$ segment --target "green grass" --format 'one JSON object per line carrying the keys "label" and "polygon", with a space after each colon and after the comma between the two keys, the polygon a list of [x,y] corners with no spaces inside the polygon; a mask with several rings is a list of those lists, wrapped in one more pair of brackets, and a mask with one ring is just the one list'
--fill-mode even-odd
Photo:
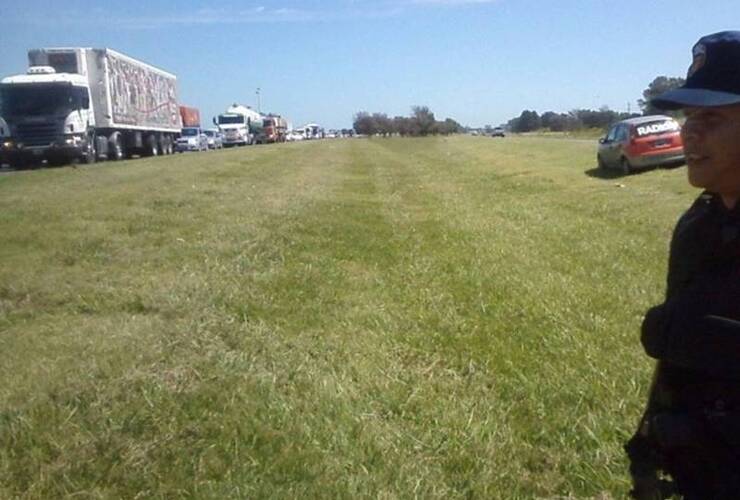
{"label": "green grass", "polygon": [[662,296],[667,245],[673,223],[696,193],[686,186],[684,169],[656,170],[622,179],[594,176],[594,142],[524,138],[452,138],[351,140],[300,143],[0,175],[0,498],[623,498],[628,486],[622,446],[640,415],[652,367],[636,340],[642,312]]}

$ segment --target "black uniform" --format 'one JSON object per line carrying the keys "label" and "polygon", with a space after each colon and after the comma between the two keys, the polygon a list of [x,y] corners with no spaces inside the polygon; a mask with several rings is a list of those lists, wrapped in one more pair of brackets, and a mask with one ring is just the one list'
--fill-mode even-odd
{"label": "black uniform", "polygon": [[642,342],[647,354],[659,360],[647,409],[638,432],[627,445],[634,475],[652,467],[668,472],[685,498],[740,498],[740,205],[728,211],[718,196],[704,192],[677,223],[671,243],[666,300],[648,311],[642,326]]}

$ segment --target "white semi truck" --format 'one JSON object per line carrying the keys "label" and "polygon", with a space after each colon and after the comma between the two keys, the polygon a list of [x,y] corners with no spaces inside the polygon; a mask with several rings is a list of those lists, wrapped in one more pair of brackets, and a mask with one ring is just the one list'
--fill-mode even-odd
{"label": "white semi truck", "polygon": [[5,161],[18,169],[45,160],[54,165],[77,160],[91,163],[98,159],[119,160],[135,155],[150,156],[173,153],[175,139],[180,132],[181,124],[177,97],[176,76],[110,49],[76,48],[45,48],[29,50],[29,67],[26,74],[6,77],[0,80],[0,115],[5,119],[7,131],[0,144],[0,163]]}
{"label": "white semi truck", "polygon": [[214,124],[218,126],[223,135],[223,144],[225,147],[249,145],[257,142],[262,135],[264,118],[261,114],[249,107],[236,104],[233,104],[222,114],[214,118]]}

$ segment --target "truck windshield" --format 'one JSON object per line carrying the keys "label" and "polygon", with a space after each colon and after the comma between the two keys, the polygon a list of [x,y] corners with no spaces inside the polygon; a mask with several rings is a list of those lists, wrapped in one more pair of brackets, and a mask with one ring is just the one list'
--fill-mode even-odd
{"label": "truck windshield", "polygon": [[218,125],[229,124],[244,124],[244,117],[240,115],[219,115],[218,120]]}
{"label": "truck windshield", "polygon": [[85,88],[71,86],[67,84],[59,85],[6,85],[0,86],[0,107],[5,117],[23,116],[66,115],[71,111],[85,107],[87,92]]}
{"label": "truck windshield", "polygon": [[197,128],[183,128],[181,134],[183,136],[195,136],[199,135],[199,132]]}

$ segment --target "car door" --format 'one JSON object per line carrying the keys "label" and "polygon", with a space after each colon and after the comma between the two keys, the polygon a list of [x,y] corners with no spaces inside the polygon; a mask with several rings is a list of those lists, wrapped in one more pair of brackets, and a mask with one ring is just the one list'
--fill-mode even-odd
{"label": "car door", "polygon": [[621,125],[614,125],[609,130],[604,140],[601,145],[600,153],[603,163],[608,166],[614,166],[617,161],[617,157],[615,153],[615,147],[617,146],[616,139],[618,130]]}
{"label": "car door", "polygon": [[629,125],[625,124],[620,124],[616,132],[614,152],[614,161],[617,163],[621,163],[621,159],[626,153],[624,152],[629,142]]}

